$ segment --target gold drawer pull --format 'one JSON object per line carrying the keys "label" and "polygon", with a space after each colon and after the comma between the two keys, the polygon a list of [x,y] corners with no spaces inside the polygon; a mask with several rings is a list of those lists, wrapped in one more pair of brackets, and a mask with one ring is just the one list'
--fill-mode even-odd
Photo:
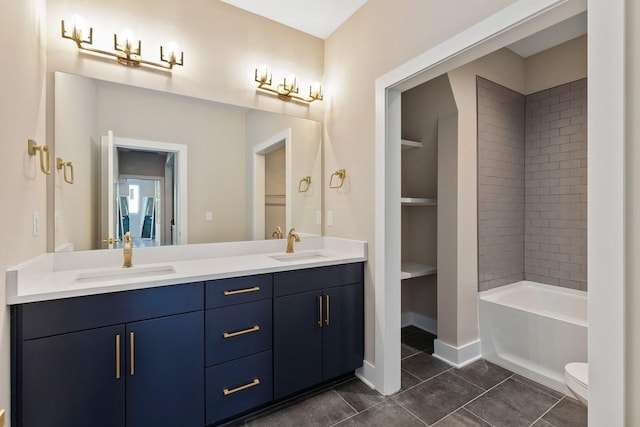
{"label": "gold drawer pull", "polygon": [[326,304],[326,310],[325,325],[328,326],[330,325],[330,298],[329,294],[325,294]]}
{"label": "gold drawer pull", "polygon": [[224,291],[224,295],[227,296],[235,295],[240,294],[260,291],[260,287],[259,286],[255,286],[250,288],[245,289],[235,290],[231,291],[227,290]]}
{"label": "gold drawer pull", "polygon": [[135,359],[135,353],[134,355],[135,349],[134,350],[135,344],[135,340],[134,331],[130,332],[130,375],[133,376],[135,375],[135,365],[134,367]]}
{"label": "gold drawer pull", "polygon": [[120,349],[120,334],[116,334],[116,379],[120,379],[121,373]]}
{"label": "gold drawer pull", "polygon": [[323,318],[322,320],[323,315],[323,311],[322,307],[323,303],[322,301],[323,299],[321,295],[319,295],[317,296],[318,306],[318,319],[317,324],[321,329],[323,326]]}
{"label": "gold drawer pull", "polygon": [[259,385],[260,383],[259,379],[255,378],[252,382],[238,387],[230,390],[226,388],[224,389],[223,390],[224,396],[228,395],[250,388]]}
{"label": "gold drawer pull", "polygon": [[260,330],[260,326],[256,325],[251,328],[235,332],[227,333],[229,332],[225,332],[224,331],[223,336],[225,339],[253,332],[256,332]]}

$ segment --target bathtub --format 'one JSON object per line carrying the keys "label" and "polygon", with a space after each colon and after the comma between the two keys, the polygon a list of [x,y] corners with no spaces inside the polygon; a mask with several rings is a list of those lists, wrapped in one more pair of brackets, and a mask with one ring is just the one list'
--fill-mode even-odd
{"label": "bathtub", "polygon": [[479,293],[479,325],[482,356],[489,361],[563,393],[571,395],[564,383],[563,377],[565,364],[571,362],[587,362],[587,336],[588,324],[586,292],[568,289],[527,281],[522,281]]}

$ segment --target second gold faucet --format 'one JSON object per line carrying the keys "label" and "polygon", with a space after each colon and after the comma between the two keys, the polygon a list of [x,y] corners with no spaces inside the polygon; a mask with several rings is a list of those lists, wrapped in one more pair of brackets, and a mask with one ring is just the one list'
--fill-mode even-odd
{"label": "second gold faucet", "polygon": [[287,244],[286,253],[294,253],[294,242],[300,242],[300,238],[298,234],[294,233],[295,229],[296,228],[293,228],[289,231],[287,239]]}

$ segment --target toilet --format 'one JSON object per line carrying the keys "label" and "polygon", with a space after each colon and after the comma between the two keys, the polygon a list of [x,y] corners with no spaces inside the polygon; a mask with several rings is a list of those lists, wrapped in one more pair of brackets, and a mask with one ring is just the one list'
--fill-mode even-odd
{"label": "toilet", "polygon": [[573,363],[568,363],[565,367],[564,379],[567,386],[579,401],[586,406],[588,405],[588,363],[580,363],[577,362]]}

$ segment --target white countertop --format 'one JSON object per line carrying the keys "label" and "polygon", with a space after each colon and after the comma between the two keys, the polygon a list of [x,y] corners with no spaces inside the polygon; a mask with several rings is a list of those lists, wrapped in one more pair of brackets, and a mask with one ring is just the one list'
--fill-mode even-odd
{"label": "white countertop", "polygon": [[[133,249],[133,268],[122,269],[122,250],[117,249],[58,253],[46,253],[6,271],[6,304],[10,305],[49,300],[210,280],[367,261],[367,242],[327,237],[308,237],[296,244],[296,253],[290,256],[285,255],[286,240],[272,240],[202,244]],[[284,255],[284,262],[274,258]]]}

